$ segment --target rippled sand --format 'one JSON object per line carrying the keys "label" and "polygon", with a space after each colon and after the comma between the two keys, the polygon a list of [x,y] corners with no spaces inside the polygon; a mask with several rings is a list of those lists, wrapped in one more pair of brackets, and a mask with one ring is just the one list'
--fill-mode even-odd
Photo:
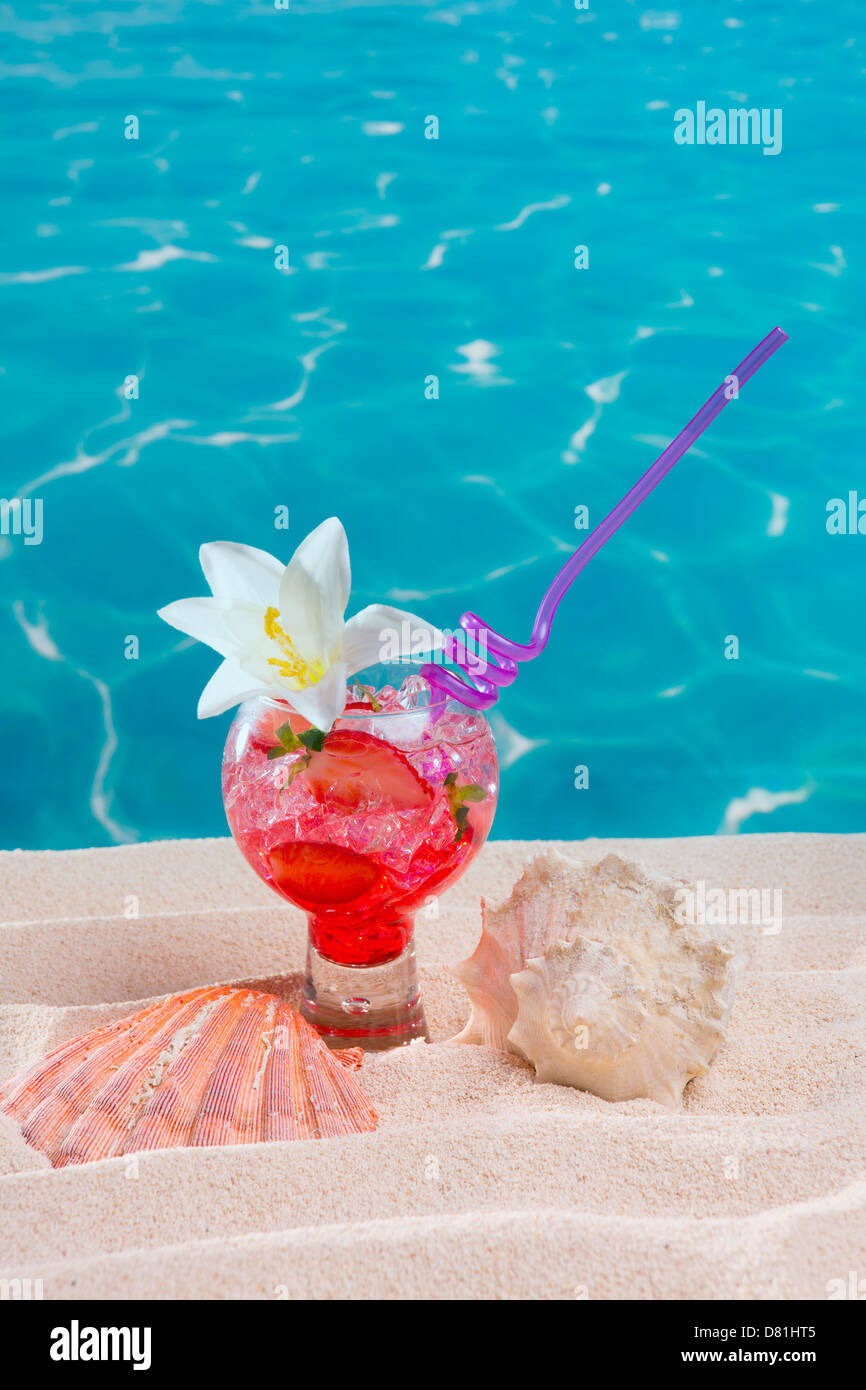
{"label": "rippled sand", "polygon": [[[485,1049],[445,1045],[469,1013],[466,996],[445,966],[473,949],[479,930],[479,896],[505,897],[539,842],[490,842],[462,881],[441,900],[439,919],[418,923],[421,975],[433,1043],[367,1058],[361,1076],[382,1117],[376,1134],[326,1141],[162,1152],[54,1171],[4,1119],[0,1147],[0,1239],[4,1276],[42,1278],[45,1297],[246,1298],[826,1298],[831,1281],[866,1267],[864,1056],[866,1052],[866,836],[760,835],[741,837],[559,843],[572,857],[593,861],[612,849],[713,887],[780,890],[782,930],[745,925],[730,929],[744,958],[729,1036],[706,1078],[689,1085],[681,1114],[645,1100],[614,1105],[569,1089],[535,1083],[527,1065]],[[303,964],[305,936],[301,915],[277,905],[227,841],[213,839],[53,854],[0,854],[4,926],[0,930],[0,1074],[5,1076],[52,1046],[164,992],[216,981],[257,981],[292,997]]]}

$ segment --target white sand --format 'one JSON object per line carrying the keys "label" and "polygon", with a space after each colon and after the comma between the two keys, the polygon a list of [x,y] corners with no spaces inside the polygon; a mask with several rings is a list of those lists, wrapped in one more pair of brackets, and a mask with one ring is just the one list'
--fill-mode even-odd
{"label": "white sand", "polygon": [[[246,1298],[826,1298],[828,1280],[866,1277],[866,1087],[866,836],[754,835],[681,840],[581,842],[558,847],[589,863],[613,849],[710,886],[781,889],[784,922],[777,936],[747,924],[730,930],[744,958],[729,1037],[706,1078],[690,1084],[680,1114],[646,1100],[614,1105],[566,1088],[535,1083],[530,1067],[486,1049],[445,1045],[469,1014],[467,996],[444,968],[472,951],[480,929],[479,895],[502,900],[539,843],[493,842],[417,931],[422,982],[433,1043],[368,1058],[360,1075],[382,1116],[377,1133],[334,1140],[162,1152],[55,1171],[0,1118],[0,1275],[43,1279],[45,1297]],[[257,881],[229,841],[217,839],[54,854],[0,853],[0,1077],[53,1046],[165,992],[206,983],[245,980],[293,994],[304,959],[304,922]]]}

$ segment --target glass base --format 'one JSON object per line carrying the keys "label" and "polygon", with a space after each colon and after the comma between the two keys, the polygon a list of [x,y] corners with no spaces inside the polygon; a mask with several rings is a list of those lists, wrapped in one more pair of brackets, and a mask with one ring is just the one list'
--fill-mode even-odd
{"label": "glass base", "polygon": [[333,1049],[360,1046],[367,1050],[383,1050],[408,1044],[416,1039],[429,1040],[417,980],[414,943],[411,939],[404,951],[392,960],[375,966],[354,966],[337,963],[320,954],[312,944],[308,943],[307,970],[300,1012],[318,1031],[328,1046]]}

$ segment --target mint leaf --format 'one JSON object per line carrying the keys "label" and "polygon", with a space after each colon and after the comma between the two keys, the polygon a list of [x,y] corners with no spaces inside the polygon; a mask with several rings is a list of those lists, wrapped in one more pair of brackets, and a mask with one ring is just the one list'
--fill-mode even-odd
{"label": "mint leaf", "polygon": [[369,698],[370,704],[373,712],[380,712],[382,707],[381,702],[377,699],[374,686],[369,686],[359,685],[359,689]]}
{"label": "mint leaf", "polygon": [[457,792],[462,801],[475,803],[480,802],[486,799],[487,793],[480,785],[475,784],[471,784],[465,787],[458,788]]}
{"label": "mint leaf", "polygon": [[487,793],[484,788],[477,784],[468,784],[464,786],[457,786],[456,782],[457,772],[451,772],[445,777],[444,784],[448,792],[450,811],[457,827],[456,844],[464,837],[468,829],[468,818],[469,812],[467,803],[476,803],[486,799]]}
{"label": "mint leaf", "polygon": [[285,758],[286,753],[296,753],[301,748],[307,748],[307,761],[303,766],[310,762],[310,752],[317,753],[321,751],[321,747],[325,740],[325,732],[319,728],[304,728],[303,734],[296,734],[289,722],[280,725],[277,731],[278,745],[273,748],[268,749],[268,759],[277,758]]}
{"label": "mint leaf", "polygon": [[291,723],[287,721],[276,730],[276,736],[279,741],[278,745],[269,750],[267,755],[269,760],[284,756],[288,753],[297,751],[302,748],[312,751],[321,751],[326,734],[322,730],[311,728],[298,734],[293,731]]}
{"label": "mint leaf", "polygon": [[298,746],[298,736],[294,733],[290,721],[287,721],[276,730],[276,736],[287,751],[295,750]]}
{"label": "mint leaf", "polygon": [[296,741],[312,751],[321,751],[326,735],[324,731],[314,728],[310,728],[296,736]]}
{"label": "mint leaf", "polygon": [[468,807],[462,806],[457,809],[454,813],[454,817],[458,828],[455,837],[454,843],[458,843],[463,839],[467,832],[468,828]]}
{"label": "mint leaf", "polygon": [[285,723],[280,729],[276,731],[276,736],[280,739],[280,743],[268,750],[267,756],[269,760],[280,758],[291,752],[295,751],[301,746],[297,738],[294,734],[289,723]]}
{"label": "mint leaf", "polygon": [[287,781],[282,788],[283,791],[288,790],[299,773],[308,767],[311,759],[311,754],[307,753],[298,758],[297,762],[290,768]]}

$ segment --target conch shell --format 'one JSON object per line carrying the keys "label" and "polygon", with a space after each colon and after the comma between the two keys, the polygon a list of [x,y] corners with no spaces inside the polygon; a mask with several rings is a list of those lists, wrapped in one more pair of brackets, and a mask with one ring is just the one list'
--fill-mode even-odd
{"label": "conch shell", "polygon": [[646,1097],[677,1108],[688,1080],[705,1073],[725,1034],[733,997],[732,953],[710,929],[683,920],[683,884],[611,853],[594,867],[584,868],[552,850],[532,860],[505,905],[491,910],[482,902],[483,930],[476,952],[454,970],[471,997],[472,1015],[456,1042],[485,1044],[516,1053],[534,1065],[538,1080],[572,1085],[613,1101]]}
{"label": "conch shell", "polygon": [[378,1117],[352,1071],[361,1064],[361,1049],[331,1052],[308,1022],[276,996],[243,988],[213,987],[171,996],[135,1014],[65,1043],[0,1088],[0,1110],[19,1121],[24,1138],[59,1167],[152,1149],[329,1137],[375,1130]]}

